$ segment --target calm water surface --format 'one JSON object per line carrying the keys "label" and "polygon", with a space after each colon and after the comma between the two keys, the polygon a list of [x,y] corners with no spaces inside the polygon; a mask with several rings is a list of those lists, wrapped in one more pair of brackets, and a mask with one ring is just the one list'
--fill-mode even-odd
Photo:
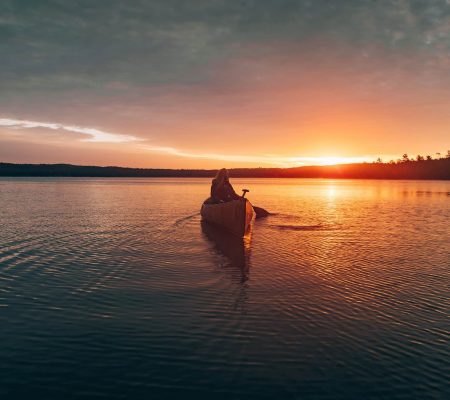
{"label": "calm water surface", "polygon": [[242,242],[201,223],[198,210],[210,187],[207,179],[4,179],[0,179],[0,396],[5,399],[26,398],[64,399],[73,398],[173,398],[402,399],[449,399],[450,345],[450,182],[319,180],[232,180],[236,188],[249,187],[252,202],[277,214],[254,224],[251,237]]}

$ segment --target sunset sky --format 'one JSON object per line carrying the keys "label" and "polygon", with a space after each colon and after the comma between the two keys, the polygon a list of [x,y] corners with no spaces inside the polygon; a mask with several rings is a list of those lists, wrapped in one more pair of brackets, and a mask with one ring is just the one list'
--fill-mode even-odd
{"label": "sunset sky", "polygon": [[409,155],[444,153],[450,146],[450,0],[372,0],[338,1],[238,0],[66,1],[34,1],[2,0],[0,6],[0,162],[63,163],[144,167],[193,168],[284,166],[320,164],[335,162],[399,158],[406,151]]}

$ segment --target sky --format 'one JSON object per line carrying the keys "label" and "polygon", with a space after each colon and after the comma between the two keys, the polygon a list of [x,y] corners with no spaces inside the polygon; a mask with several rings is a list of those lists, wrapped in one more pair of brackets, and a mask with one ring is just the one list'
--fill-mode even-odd
{"label": "sky", "polygon": [[35,163],[62,163],[167,168],[194,168],[294,166],[395,159],[406,153],[411,155],[445,153],[450,146],[450,0],[146,0],[66,0],[1,0],[0,8],[0,162]]}

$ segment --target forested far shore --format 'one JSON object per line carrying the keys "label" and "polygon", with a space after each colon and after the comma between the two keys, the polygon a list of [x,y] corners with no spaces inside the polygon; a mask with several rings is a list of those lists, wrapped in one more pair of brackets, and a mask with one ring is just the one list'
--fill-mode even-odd
{"label": "forested far shore", "polygon": [[[406,159],[396,162],[384,163],[380,161],[372,163],[364,163],[344,164],[328,166],[306,166],[290,168],[233,168],[229,170],[231,177],[256,178],[332,178],[355,179],[407,179],[450,180],[450,157],[436,159],[422,159],[414,160]],[[213,177],[217,171],[213,169],[161,169],[131,168],[111,166],[106,167],[92,166],[83,166],[67,164],[24,164],[0,163],[0,176],[7,177]]]}

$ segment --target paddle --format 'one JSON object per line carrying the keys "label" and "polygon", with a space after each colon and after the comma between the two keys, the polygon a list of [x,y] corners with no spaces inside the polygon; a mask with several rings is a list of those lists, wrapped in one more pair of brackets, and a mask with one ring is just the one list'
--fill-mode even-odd
{"label": "paddle", "polygon": [[254,211],[255,211],[256,216],[257,220],[259,218],[263,218],[268,216],[271,214],[268,211],[260,207],[253,206]]}
{"label": "paddle", "polygon": [[[269,216],[270,214],[268,211],[260,207],[253,206],[256,216],[257,220],[259,218],[263,218]],[[243,192],[242,197],[244,198],[247,192],[249,192],[249,190],[247,189],[242,189]]]}

